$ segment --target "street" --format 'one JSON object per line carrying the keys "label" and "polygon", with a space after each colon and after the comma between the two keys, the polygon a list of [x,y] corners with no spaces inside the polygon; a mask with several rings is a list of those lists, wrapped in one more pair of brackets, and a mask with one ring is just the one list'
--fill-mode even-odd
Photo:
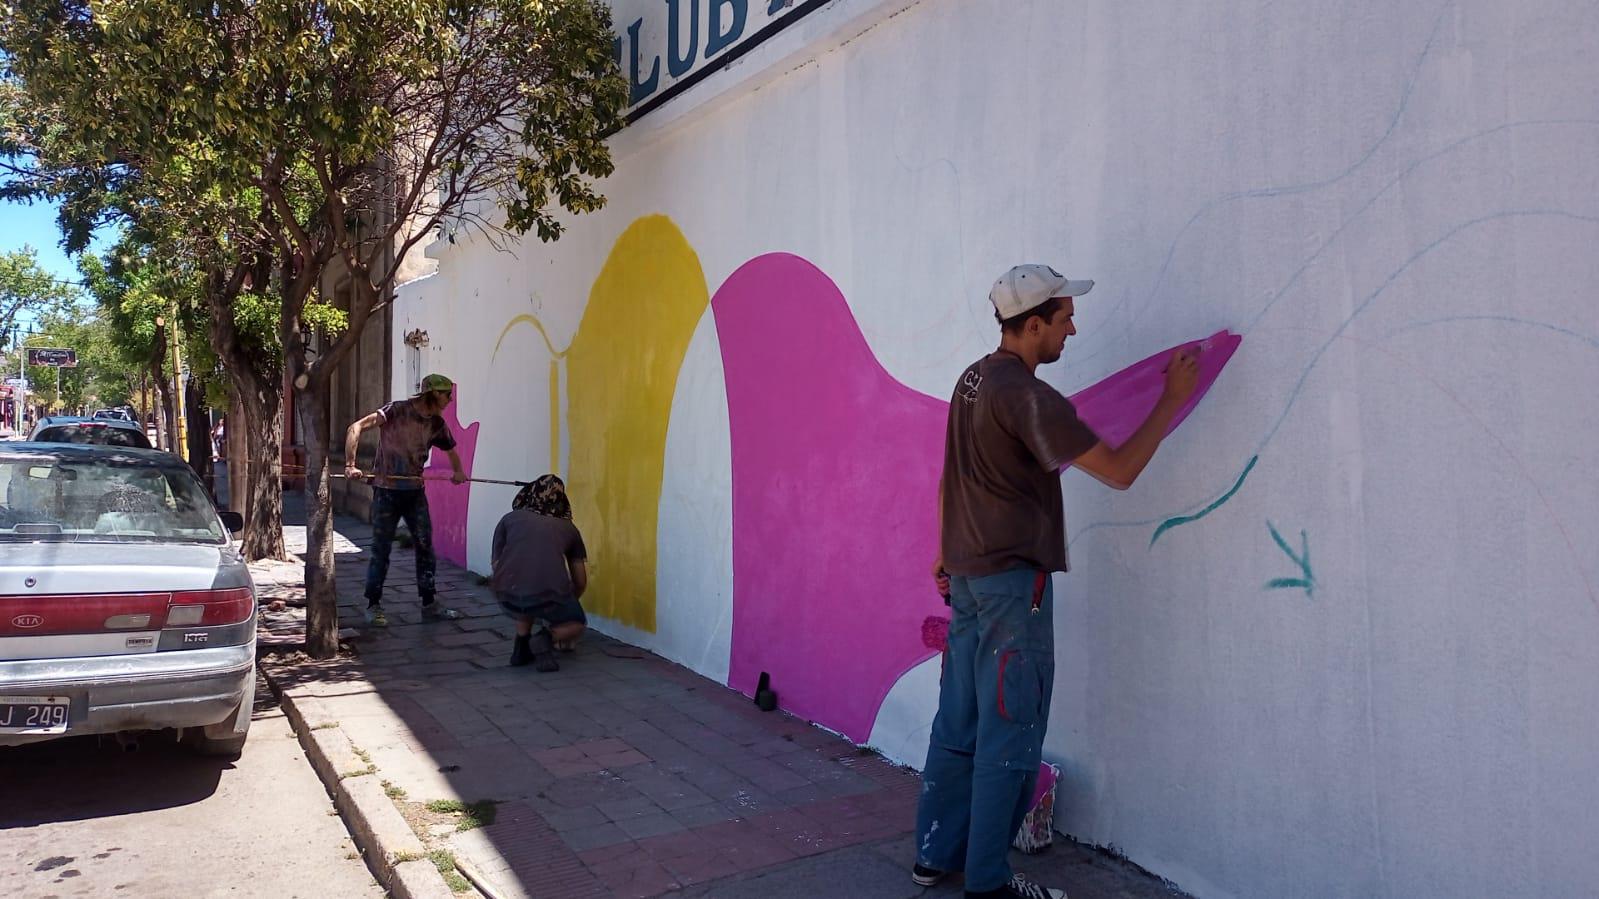
{"label": "street", "polygon": [[362,860],[269,690],[260,683],[249,741],[241,758],[234,762],[199,757],[167,740],[149,740],[136,753],[126,753],[108,739],[103,747],[92,736],[0,750],[0,896],[34,898],[101,895],[146,896],[379,897],[383,895]]}

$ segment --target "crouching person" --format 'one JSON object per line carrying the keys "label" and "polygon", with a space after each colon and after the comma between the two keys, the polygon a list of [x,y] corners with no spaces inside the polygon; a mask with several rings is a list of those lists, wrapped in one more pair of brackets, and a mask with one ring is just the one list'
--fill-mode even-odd
{"label": "crouching person", "polygon": [[493,536],[491,586],[502,607],[516,622],[516,634],[510,665],[523,666],[531,662],[540,673],[559,670],[555,650],[570,651],[586,627],[586,616],[579,601],[587,585],[586,551],[581,535],[572,521],[572,512],[561,478],[548,473],[519,491],[509,512],[499,521]]}

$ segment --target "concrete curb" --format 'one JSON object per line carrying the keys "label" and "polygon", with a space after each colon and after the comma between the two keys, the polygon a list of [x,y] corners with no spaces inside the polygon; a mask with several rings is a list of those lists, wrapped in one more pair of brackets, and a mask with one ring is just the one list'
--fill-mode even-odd
{"label": "concrete curb", "polygon": [[435,866],[424,857],[426,849],[388,796],[370,763],[361,757],[341,727],[322,710],[314,699],[296,700],[264,665],[258,665],[318,776],[344,818],[356,844],[382,884],[397,899],[453,899],[454,895]]}

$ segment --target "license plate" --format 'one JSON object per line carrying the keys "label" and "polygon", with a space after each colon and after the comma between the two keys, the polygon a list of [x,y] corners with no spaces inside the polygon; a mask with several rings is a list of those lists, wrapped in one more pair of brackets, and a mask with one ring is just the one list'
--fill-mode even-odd
{"label": "license plate", "polygon": [[64,733],[68,727],[70,708],[70,698],[65,696],[0,696],[0,733],[25,734],[49,734]]}

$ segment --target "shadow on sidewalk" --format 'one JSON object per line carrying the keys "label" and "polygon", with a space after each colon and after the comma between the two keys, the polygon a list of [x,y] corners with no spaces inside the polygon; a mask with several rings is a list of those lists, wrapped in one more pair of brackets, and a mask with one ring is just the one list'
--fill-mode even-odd
{"label": "shadow on sidewalk", "polygon": [[[331,661],[313,661],[294,651],[303,633],[303,584],[284,566],[259,575],[263,594],[290,603],[282,613],[263,613],[263,638],[290,641],[267,649],[262,665],[311,720],[336,724],[372,764],[405,817],[430,847],[447,848],[491,882],[497,896],[652,896],[656,895],[904,897],[959,894],[959,880],[925,891],[910,882],[913,815],[921,781],[915,773],[783,712],[761,713],[747,698],[674,663],[591,630],[555,674],[507,667],[513,629],[480,577],[440,560],[436,579],[439,600],[467,616],[457,621],[423,622],[415,595],[414,553],[395,546],[384,598],[391,626],[367,629],[359,614],[370,532],[360,521],[339,517],[335,550],[341,628],[351,628],[346,652]],[[1018,868],[1084,896],[1148,897],[1173,895],[1162,884],[1128,865],[1064,840],[1043,856],[1014,858]],[[285,505],[286,535],[292,550],[303,547],[303,502]],[[427,808],[435,800],[491,801],[476,818]]]}

